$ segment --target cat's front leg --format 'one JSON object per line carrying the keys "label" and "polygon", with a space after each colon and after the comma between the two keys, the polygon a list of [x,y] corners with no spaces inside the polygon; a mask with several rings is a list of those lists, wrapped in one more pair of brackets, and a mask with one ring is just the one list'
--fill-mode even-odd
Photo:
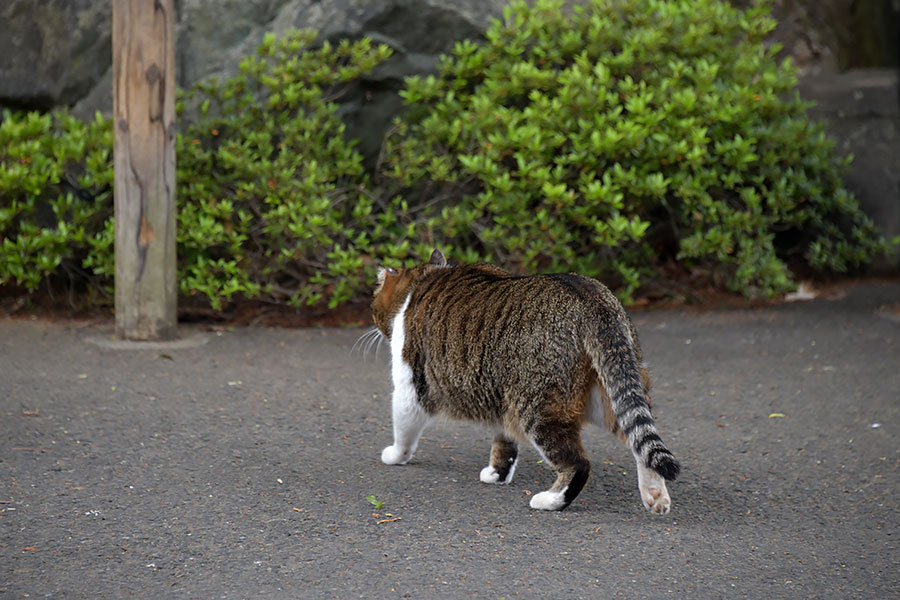
{"label": "cat's front leg", "polygon": [[418,402],[416,392],[410,378],[395,379],[395,386],[392,398],[392,414],[394,438],[394,444],[383,449],[381,457],[382,462],[389,465],[406,464],[412,457],[416,449],[420,436],[431,421],[430,417]]}
{"label": "cat's front leg", "polygon": [[505,435],[501,433],[496,435],[493,441],[489,465],[480,471],[480,480],[485,483],[500,484],[507,484],[512,480],[517,464],[517,456],[518,452],[516,442]]}

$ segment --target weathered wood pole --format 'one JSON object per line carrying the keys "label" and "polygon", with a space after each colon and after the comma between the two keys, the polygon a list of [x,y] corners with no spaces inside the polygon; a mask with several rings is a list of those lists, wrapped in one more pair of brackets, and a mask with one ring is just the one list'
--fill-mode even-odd
{"label": "weathered wood pole", "polygon": [[115,294],[116,334],[119,338],[135,340],[159,340],[176,337],[177,318],[175,170],[175,75],[174,0],[113,0],[113,86],[115,129],[114,164],[115,228]]}

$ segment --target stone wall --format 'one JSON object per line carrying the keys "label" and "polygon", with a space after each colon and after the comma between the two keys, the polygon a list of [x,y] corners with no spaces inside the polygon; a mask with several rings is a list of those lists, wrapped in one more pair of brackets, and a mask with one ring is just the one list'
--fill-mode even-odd
{"label": "stone wall", "polygon": [[[800,81],[800,90],[803,97],[815,99],[816,105],[809,110],[811,118],[824,122],[830,135],[836,142],[837,151],[843,155],[852,154],[854,158],[851,170],[845,178],[847,187],[853,190],[863,209],[873,218],[881,233],[889,239],[900,234],[900,92],[900,83],[897,69],[867,69],[807,76]],[[895,253],[892,258],[893,266],[900,266],[900,258]]]}

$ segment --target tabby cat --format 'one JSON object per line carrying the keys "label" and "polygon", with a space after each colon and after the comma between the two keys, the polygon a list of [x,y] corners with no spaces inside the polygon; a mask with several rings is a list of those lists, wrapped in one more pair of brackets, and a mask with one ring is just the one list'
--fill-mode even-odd
{"label": "tabby cat", "polygon": [[664,480],[675,480],[681,467],[658,434],[649,407],[649,373],[644,369],[634,326],[616,297],[597,280],[574,274],[553,274],[518,277],[487,263],[451,267],[436,249],[427,264],[407,269],[382,268],[372,304],[373,317],[378,330],[390,342],[393,386],[392,408],[394,443],[383,450],[381,458],[385,464],[404,464],[411,459],[423,430],[439,415],[480,422],[496,430],[489,463],[480,473],[482,483],[509,484],[516,468],[519,442],[530,442],[558,476],[551,489],[533,495],[529,504],[534,509],[563,510],[580,493],[591,467],[579,436],[584,423],[603,423],[629,445],[636,460],[640,495],[645,508],[660,515],[669,512],[671,502]]}

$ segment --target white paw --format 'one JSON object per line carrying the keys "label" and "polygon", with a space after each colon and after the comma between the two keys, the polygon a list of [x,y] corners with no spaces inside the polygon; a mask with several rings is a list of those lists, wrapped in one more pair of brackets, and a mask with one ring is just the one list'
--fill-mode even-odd
{"label": "white paw", "polygon": [[531,499],[530,504],[531,508],[543,510],[561,510],[565,505],[565,489],[561,492],[544,491],[534,495]]}
{"label": "white paw", "polygon": [[508,484],[512,481],[517,465],[517,459],[514,459],[511,464],[508,472],[504,480],[500,480],[499,472],[492,466],[488,466],[481,470],[480,475],[480,480],[485,483],[494,484]]}
{"label": "white paw", "polygon": [[480,480],[484,483],[493,484],[498,483],[499,479],[499,473],[490,465],[481,470],[480,475]]}
{"label": "white paw", "polygon": [[655,514],[667,514],[671,506],[671,502],[664,479],[654,471],[642,465],[639,459],[637,465],[639,490],[644,507],[651,512]]}
{"label": "white paw", "polygon": [[384,448],[381,455],[381,459],[384,464],[390,465],[405,464],[411,457],[410,453],[393,445]]}
{"label": "white paw", "polygon": [[641,487],[640,490],[642,502],[646,509],[655,514],[667,514],[671,506],[671,501],[664,484],[660,487]]}

